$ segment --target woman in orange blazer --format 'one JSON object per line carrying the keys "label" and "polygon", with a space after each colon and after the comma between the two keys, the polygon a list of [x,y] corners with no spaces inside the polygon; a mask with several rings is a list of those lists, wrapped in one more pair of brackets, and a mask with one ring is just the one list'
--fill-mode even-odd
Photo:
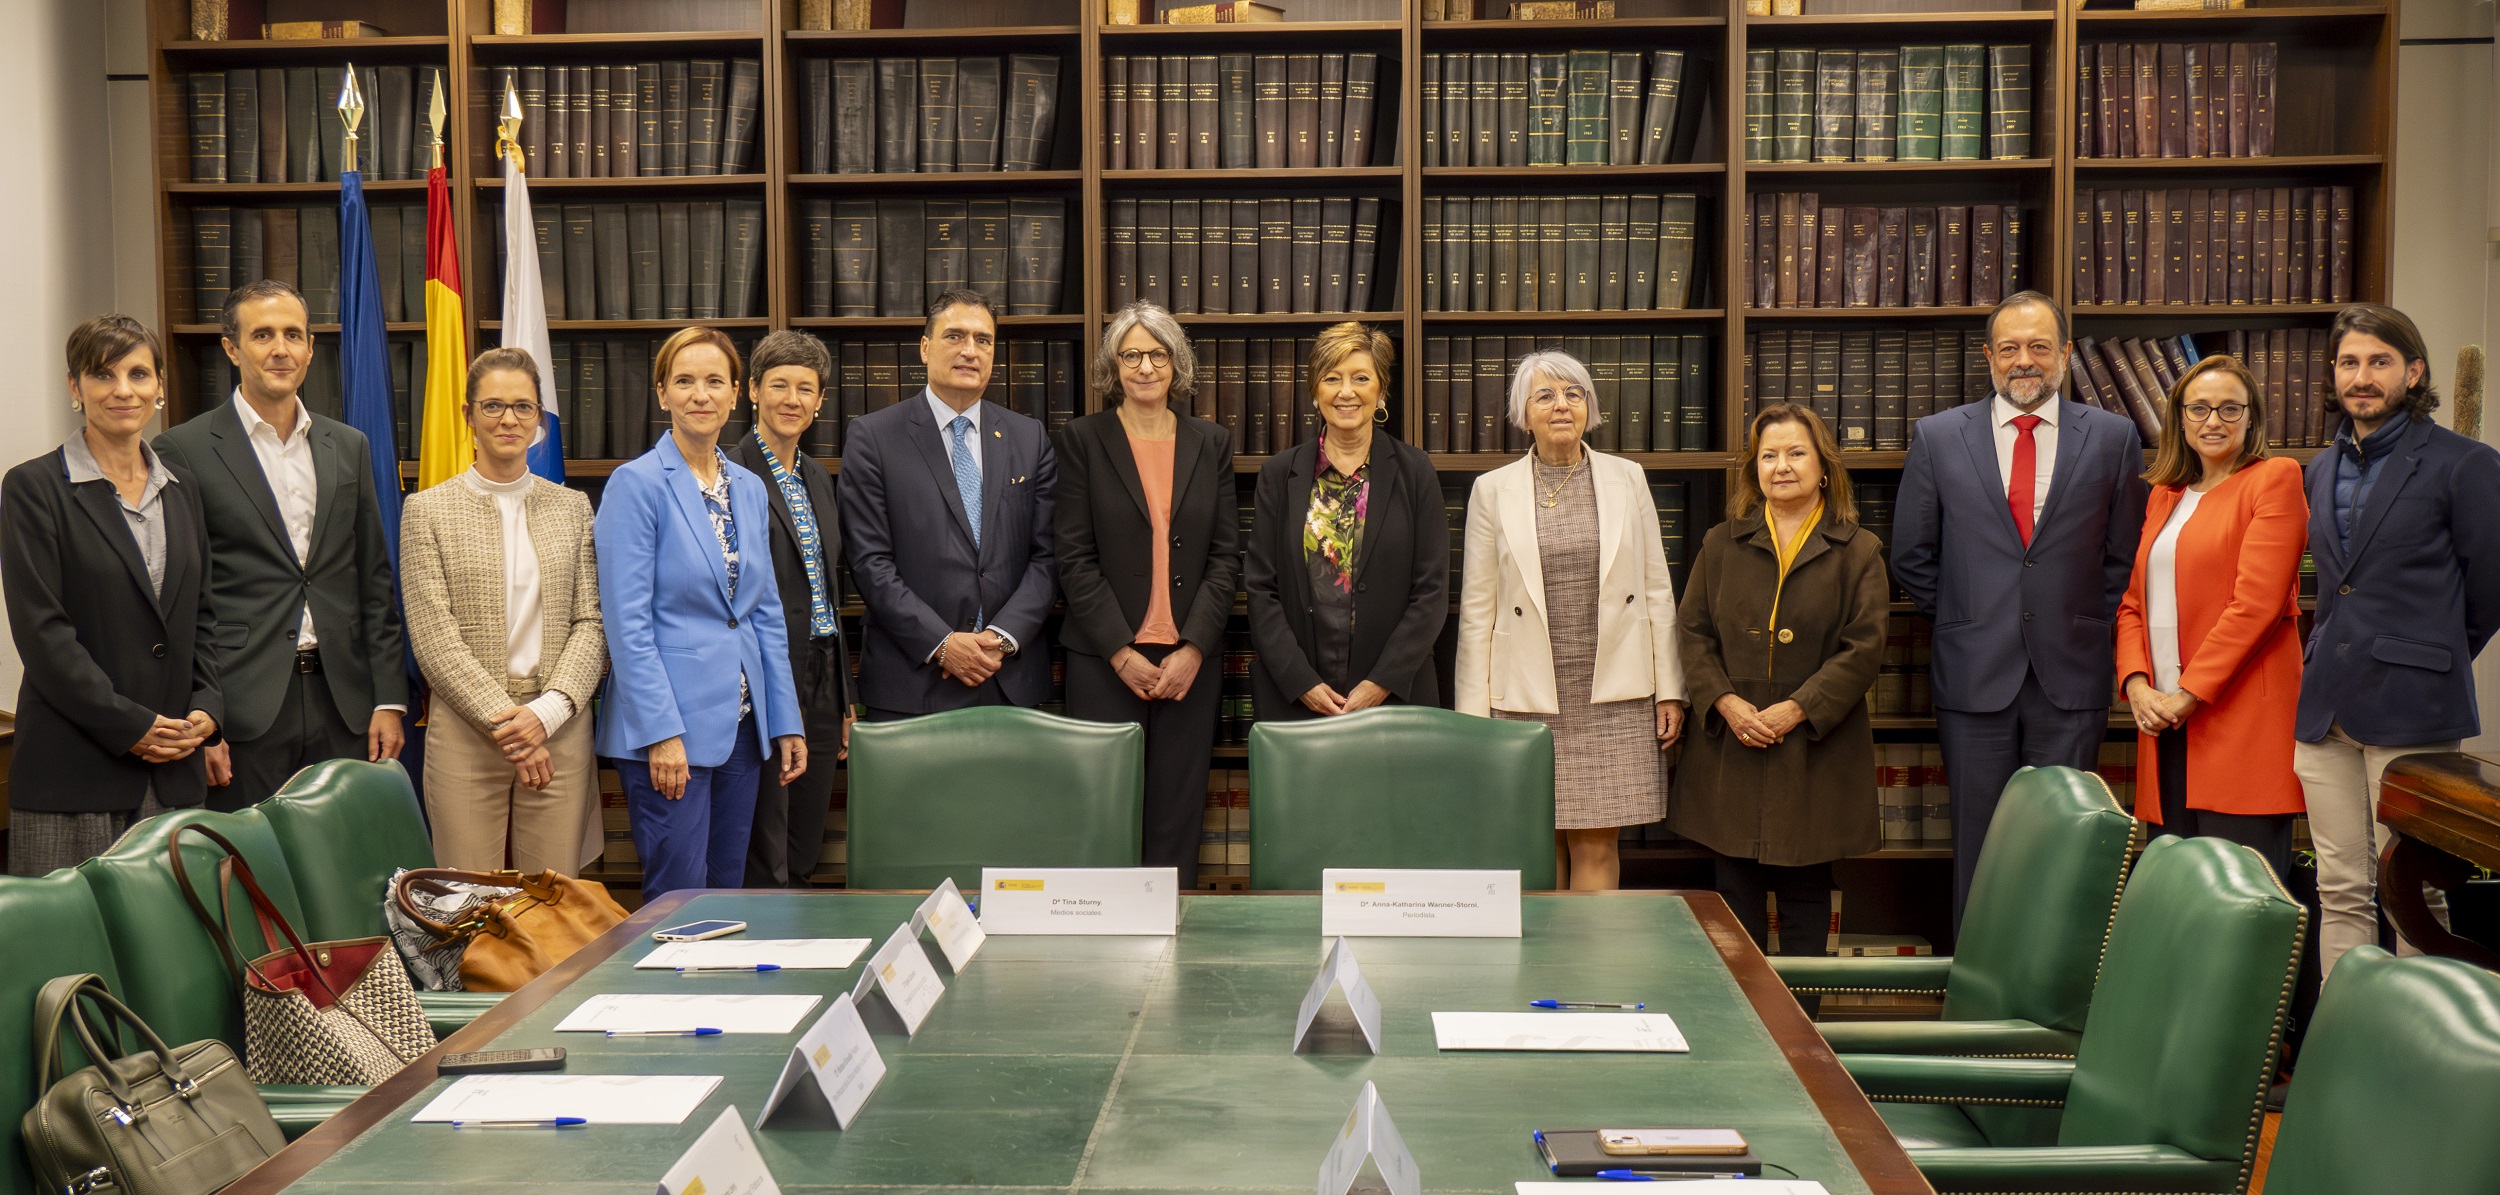
{"label": "woman in orange blazer", "polygon": [[2170,389],[2157,456],[2147,479],[2153,486],[2130,586],[2116,618],[2117,671],[2138,727],[2136,815],[2170,834],[2216,836],[2250,846],[2282,873],[2288,867],[2293,819],[2305,806],[2293,763],[2293,731],[2302,662],[2297,623],[2297,578],[2309,516],[2300,468],[2293,460],[2266,455],[2267,415],[2247,367],[2228,355],[2205,357]]}

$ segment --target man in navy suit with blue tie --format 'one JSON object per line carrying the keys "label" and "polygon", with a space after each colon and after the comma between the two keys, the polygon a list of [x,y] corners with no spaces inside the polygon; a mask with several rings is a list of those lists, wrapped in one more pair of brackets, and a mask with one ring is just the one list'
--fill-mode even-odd
{"label": "man in navy suit with blue tie", "polygon": [[1055,457],[1042,423],[983,400],[997,350],[995,312],[981,292],[954,289],[933,301],[919,346],[929,379],[926,391],[849,424],[837,491],[849,561],[866,610],[858,689],[869,720],[889,720],[977,705],[1037,705],[1049,695],[1050,676],[1041,631],[1056,585],[1051,504]]}
{"label": "man in navy suit with blue tie", "polygon": [[1933,625],[1931,684],[1954,813],[1956,927],[2001,789],[2021,766],[2095,767],[2115,683],[2112,620],[2130,579],[2147,496],[2140,436],[2129,419],[2062,397],[2071,351],[2065,315],[2043,294],[2026,291],[2006,299],[1989,317],[1987,351],[1994,392],[1989,399],[1938,412],[1918,421],[1899,489],[1891,555],[1895,578]]}

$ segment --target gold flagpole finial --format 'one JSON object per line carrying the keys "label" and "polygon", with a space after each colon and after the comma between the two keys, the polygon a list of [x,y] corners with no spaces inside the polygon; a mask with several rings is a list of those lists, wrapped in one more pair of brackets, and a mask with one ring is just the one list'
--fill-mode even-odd
{"label": "gold flagpole finial", "polygon": [[447,112],[443,88],[442,73],[438,67],[433,74],[432,92],[428,115],[431,138],[431,167],[443,167],[443,128]]}
{"label": "gold flagpole finial", "polygon": [[499,136],[497,149],[498,155],[507,158],[518,172],[526,174],[526,156],[519,140],[520,127],[524,119],[522,105],[516,90],[508,80],[498,123]]}
{"label": "gold flagpole finial", "polygon": [[366,105],[359,86],[357,72],[351,63],[344,68],[344,82],[336,103],[344,125],[342,173],[358,170],[358,131]]}

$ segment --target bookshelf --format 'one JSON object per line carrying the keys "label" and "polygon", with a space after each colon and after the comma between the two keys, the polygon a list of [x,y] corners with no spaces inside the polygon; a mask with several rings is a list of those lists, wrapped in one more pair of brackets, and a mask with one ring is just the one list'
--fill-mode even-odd
{"label": "bookshelf", "polygon": [[[710,177],[532,178],[534,198],[581,203],[746,197],[763,201],[766,245],[757,314],[724,324],[742,340],[791,326],[839,340],[909,340],[917,319],[802,315],[800,204],[819,197],[1065,198],[1065,288],[1055,313],[1004,318],[1001,338],[1093,343],[1108,315],[1107,210],[1119,198],[1359,196],[1383,201],[1372,321],[1399,344],[1391,407],[1397,435],[1424,443],[1424,343],[1431,336],[1699,335],[1709,354],[1708,433],[1701,446],[1629,454],[1658,480],[1688,483],[1690,543],[1720,516],[1747,399],[1746,334],[1767,329],[1972,328],[1985,308],[1746,307],[1744,215],[1755,193],[1811,190],[1850,204],[2014,203],[2024,208],[2024,284],[2072,304],[2079,188],[2352,187],[2352,295],[2389,297],[2398,15],[2392,2],[2265,4],[2227,11],[2137,11],[2099,0],[1805,0],[1804,16],[1748,16],[1741,0],[1619,0],[1615,20],[1529,23],[1497,19],[1503,0],[1447,0],[1456,19],[1424,19],[1426,0],[1282,0],[1283,23],[1209,26],[1105,25],[1103,0],[904,0],[898,28],[802,30],[800,0],[571,0],[569,33],[497,35],[490,0],[289,0],[285,18],[371,19],[393,36],[348,41],[189,41],[188,0],[147,0],[161,302],[155,318],[173,342],[171,418],[188,418],[200,402],[193,353],[217,335],[195,312],[189,215],[203,205],[324,202],[334,182],[198,183],[190,174],[185,81],[191,71],[338,65],[440,67],[451,91],[445,140],[472,352],[495,342],[501,181],[491,148],[499,66],[747,56],[761,62],[761,96],[749,173]],[[1954,41],[2029,45],[2032,53],[2032,155],[2026,159],[1916,162],[1746,162],[1743,84],[1748,49],[1880,47]],[[1423,299],[1423,201],[1429,196],[1595,194],[1697,194],[1696,285],[1686,308],[1667,311],[1442,312]],[[1690,160],[1657,165],[1547,167],[1423,165],[1423,55],[1593,48],[1681,51],[1707,70],[1686,97],[1705,106]],[[1371,165],[1338,169],[1106,170],[1105,59],[1115,56],[1290,53],[1379,55]],[[1054,54],[1061,58],[1054,144],[1042,170],[1012,173],[816,174],[800,170],[804,64],[818,58]],[[2079,63],[2092,45],[2169,41],[2272,41],[2280,47],[2276,156],[2236,158],[2081,157],[2074,137]],[[2240,328],[2324,330],[2335,307],[2311,302],[2273,305],[2070,306],[2077,336],[2152,337]],[[1195,335],[1235,337],[1310,336],[1338,315],[1183,314]],[[563,319],[554,335],[655,337],[685,321]],[[1514,459],[1510,452],[1435,453],[1449,487]],[[1903,452],[1848,452],[1847,464],[1871,483],[1896,482]],[[365,184],[376,202],[422,203],[421,144],[416,179]],[[1880,739],[1932,739],[1932,719],[1887,718]],[[593,490],[618,461],[572,461],[571,474]],[[1266,455],[1238,456],[1243,497]],[[394,341],[423,336],[414,316],[390,326]]]}

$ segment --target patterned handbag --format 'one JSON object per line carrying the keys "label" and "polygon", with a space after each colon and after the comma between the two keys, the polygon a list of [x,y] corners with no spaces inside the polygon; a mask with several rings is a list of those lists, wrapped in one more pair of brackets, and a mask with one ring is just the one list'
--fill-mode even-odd
{"label": "patterned handbag", "polygon": [[[261,889],[241,853],[220,833],[196,824],[182,826],[168,843],[171,867],[188,904],[215,942],[241,989],[247,1067],[257,1082],[326,1085],[370,1085],[379,1083],[437,1043],[389,937],[305,943]],[[181,850],[182,835],[196,832],[225,851],[217,870],[218,916],[212,917],[185,874]],[[267,954],[241,961],[232,944],[231,890],[238,881],[253,906]]]}

